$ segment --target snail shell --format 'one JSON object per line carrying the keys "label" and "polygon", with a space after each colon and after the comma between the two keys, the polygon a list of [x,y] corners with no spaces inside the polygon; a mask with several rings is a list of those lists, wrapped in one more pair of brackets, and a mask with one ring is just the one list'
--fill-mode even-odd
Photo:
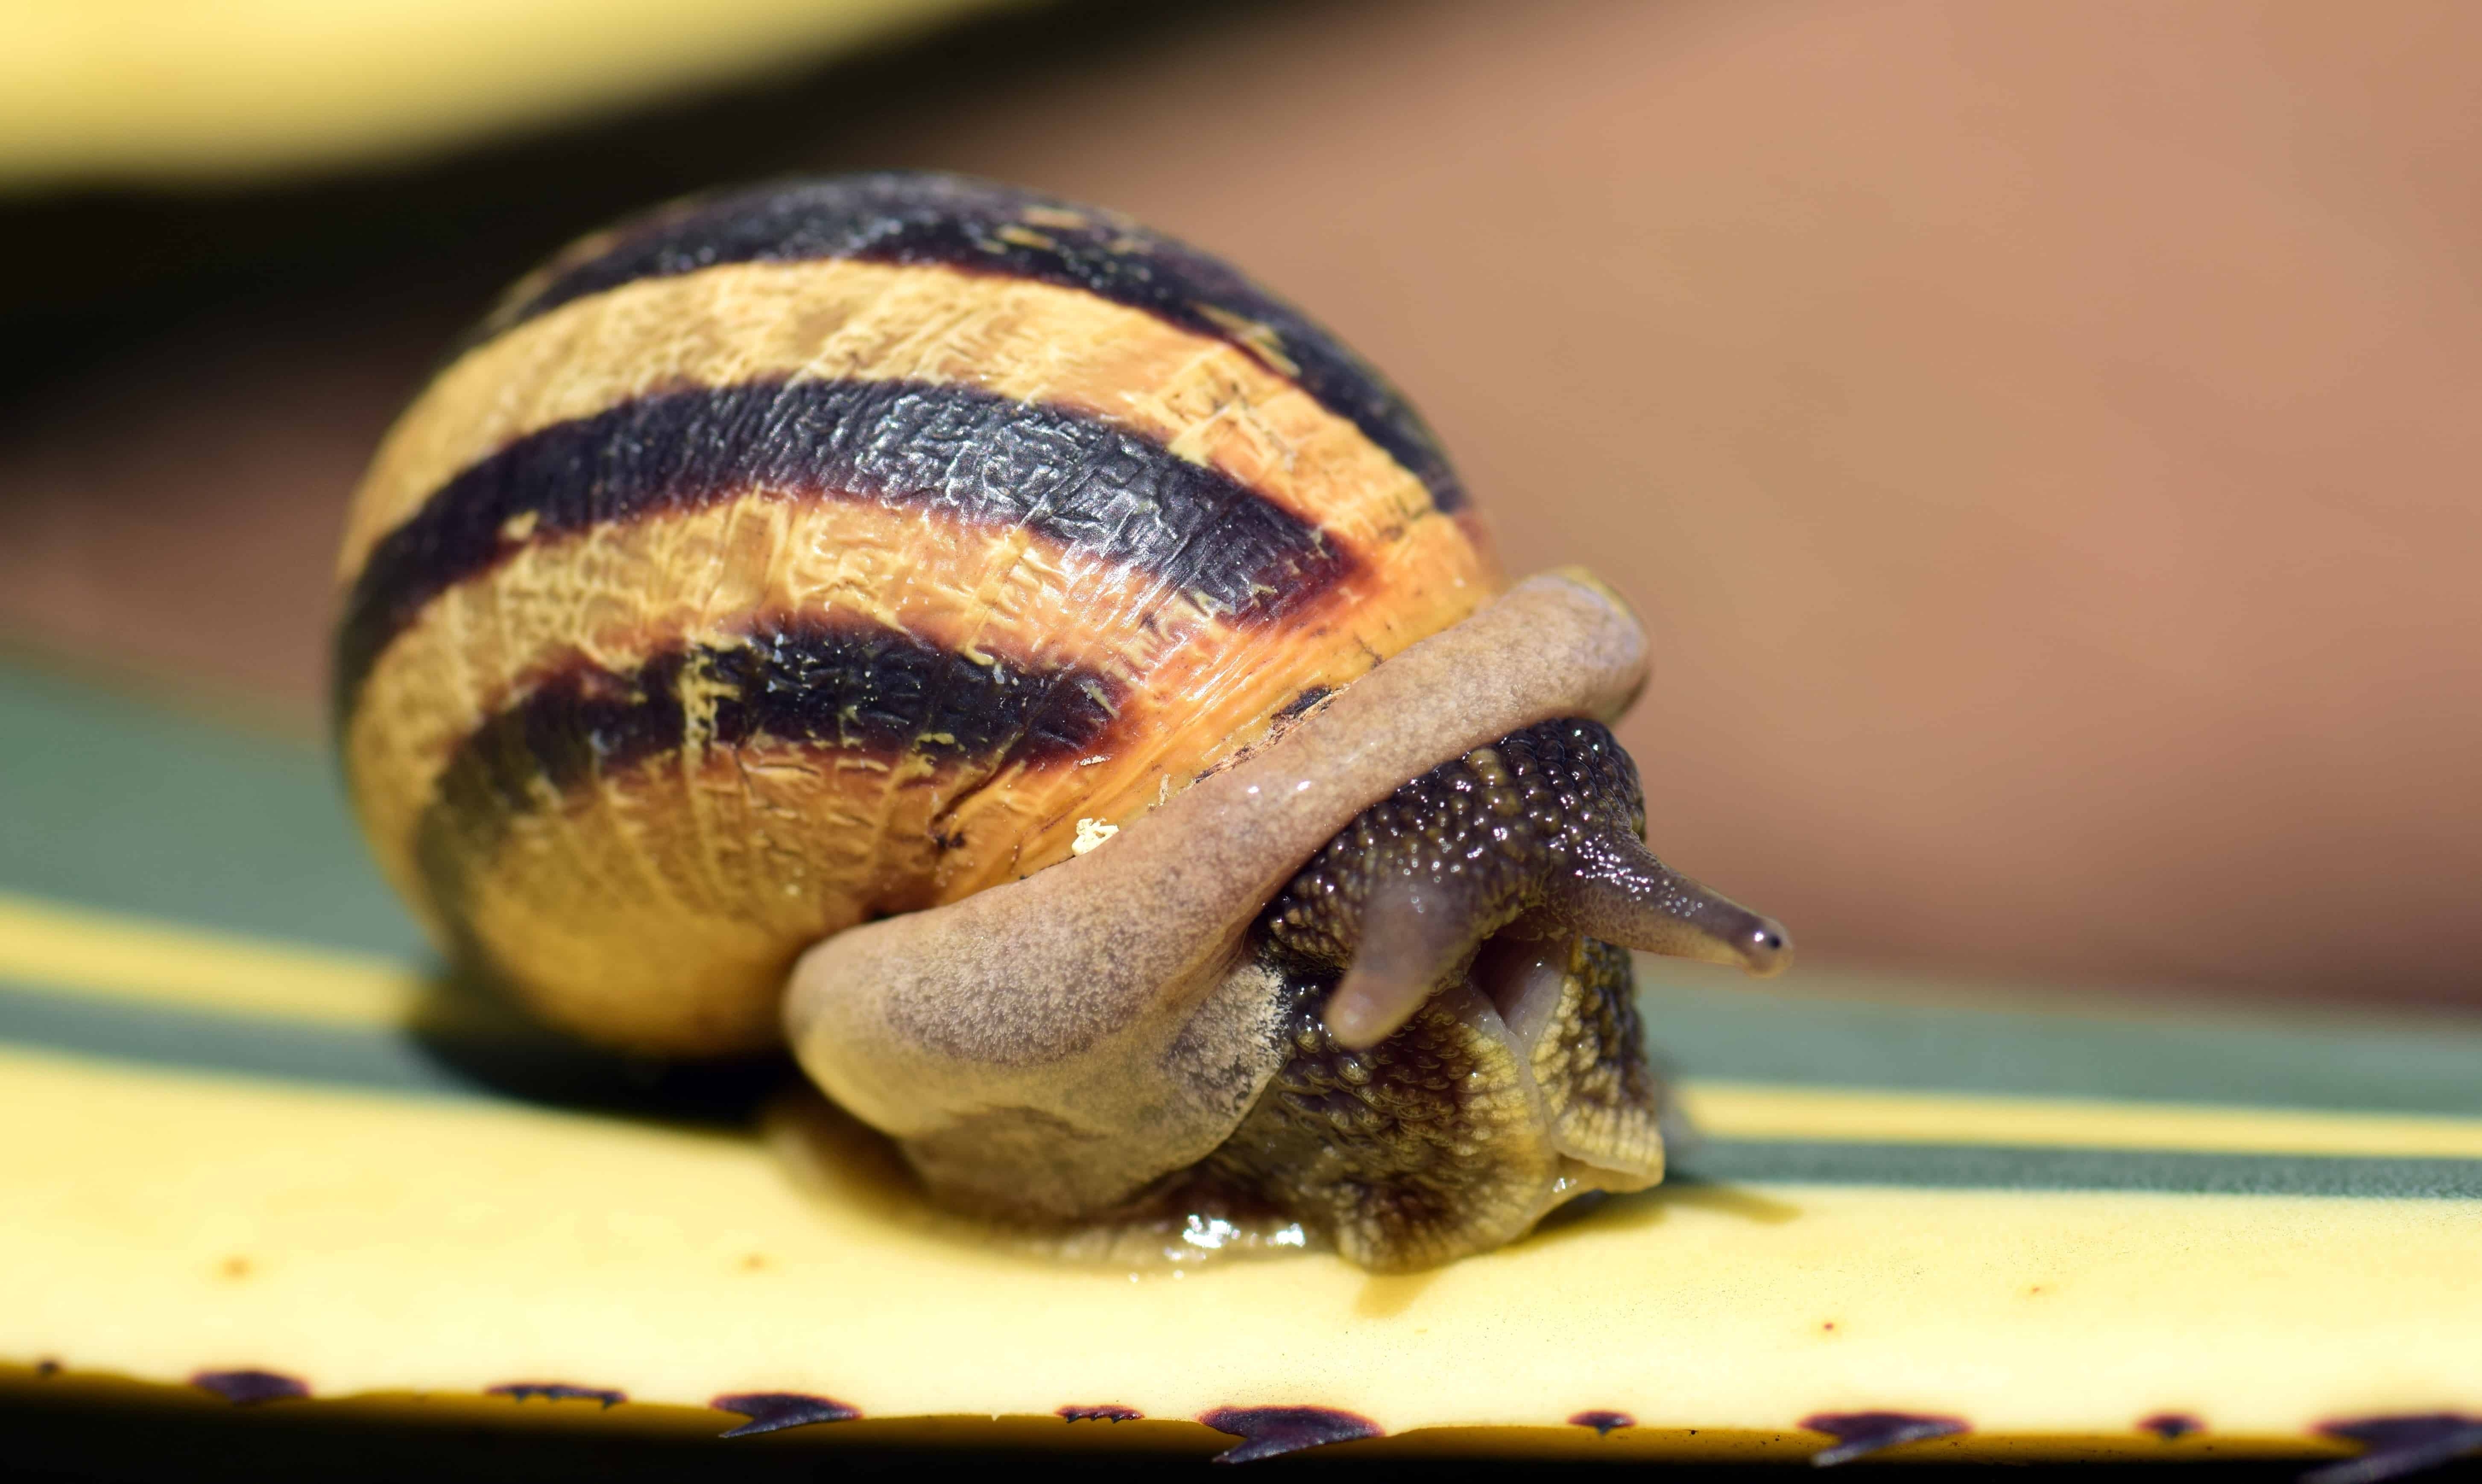
{"label": "snail shell", "polygon": [[894,173],[785,184],[683,203],[579,243],[516,286],[391,430],[354,502],[342,553],[336,728],[355,807],[383,870],[451,952],[488,968],[545,1020],[603,1043],[678,1055],[743,1052],[785,1039],[831,1096],[895,1137],[937,1194],[1015,1217],[1083,1219],[1167,1199],[1234,1203],[1304,1221],[1370,1266],[1414,1266],[1509,1240],[1568,1193],[1660,1178],[1654,1106],[1616,941],[1765,968],[1782,956],[1780,929],[1665,872],[1643,850],[1634,771],[1601,729],[1643,683],[1645,639],[1624,606],[1582,575],[1538,578],[1504,594],[1480,524],[1426,428],[1392,388],[1325,332],[1222,264],[1111,214],[956,177]]}

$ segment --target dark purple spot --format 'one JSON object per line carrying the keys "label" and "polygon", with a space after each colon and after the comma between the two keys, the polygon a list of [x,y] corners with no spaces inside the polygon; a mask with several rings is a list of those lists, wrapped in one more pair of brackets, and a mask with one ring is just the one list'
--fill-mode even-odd
{"label": "dark purple spot", "polygon": [[1201,1414],[1198,1419],[1212,1429],[1245,1440],[1210,1460],[1221,1465],[1245,1463],[1328,1445],[1383,1436],[1385,1431],[1364,1417],[1339,1410],[1307,1405],[1245,1408],[1224,1407]]}
{"label": "dark purple spot", "polygon": [[625,1400],[625,1393],[618,1390],[584,1387],[562,1383],[508,1383],[488,1388],[486,1393],[506,1396],[516,1401],[539,1398],[552,1401],[570,1400],[594,1400],[607,1409]]}
{"label": "dark purple spot", "polygon": [[45,1358],[38,1361],[34,1371],[39,1378],[47,1379],[59,1373],[63,1368],[61,1363],[53,1359]]}
{"label": "dark purple spot", "polygon": [[1056,1409],[1056,1415],[1070,1422],[1082,1420],[1101,1420],[1115,1423],[1142,1419],[1145,1415],[1139,1409],[1117,1404],[1078,1405],[1070,1404]]}
{"label": "dark purple spot", "polygon": [[1961,1434],[1969,1430],[1967,1422],[1951,1417],[1876,1411],[1839,1414],[1816,1414],[1803,1419],[1800,1426],[1836,1438],[1836,1445],[1812,1456],[1811,1463],[1819,1468],[1839,1465],[1898,1445]]}
{"label": "dark purple spot", "polygon": [[1599,1435],[1607,1435],[1616,1430],[1636,1426],[1635,1419],[1630,1414],[1615,1411],[1580,1411],[1567,1419],[1571,1425],[1593,1428]]}
{"label": "dark purple spot", "polygon": [[2137,1424],[2139,1429],[2151,1433],[2168,1443],[2205,1430],[2205,1424],[2194,1416],[2177,1413],[2157,1413],[2141,1419]]}
{"label": "dark purple spot", "polygon": [[2322,1425],[2321,1433],[2367,1445],[2367,1451],[2355,1458],[2302,1474],[2300,1484],[2374,1484],[2430,1469],[2482,1450],[2482,1417],[2444,1413],[2388,1416],[2344,1420]]}
{"label": "dark purple spot", "polygon": [[807,1425],[850,1420],[861,1416],[858,1409],[829,1397],[804,1393],[775,1393],[720,1394],[709,1402],[711,1408],[744,1416],[750,1420],[720,1435],[724,1438],[750,1436]]}
{"label": "dark purple spot", "polygon": [[306,1398],[311,1393],[305,1383],[293,1377],[269,1370],[246,1369],[200,1371],[191,1378],[192,1385],[212,1393],[236,1405],[252,1405],[281,1399]]}

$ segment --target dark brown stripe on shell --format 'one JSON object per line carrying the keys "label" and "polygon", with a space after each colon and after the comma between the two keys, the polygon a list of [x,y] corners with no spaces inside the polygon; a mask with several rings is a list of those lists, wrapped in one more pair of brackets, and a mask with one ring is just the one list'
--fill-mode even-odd
{"label": "dark brown stripe on shell", "polygon": [[805,619],[757,629],[738,643],[674,645],[627,672],[613,672],[581,660],[560,668],[479,727],[453,754],[416,828],[414,856],[436,903],[446,912],[460,899],[473,865],[489,858],[511,820],[552,807],[576,788],[679,749],[693,720],[683,688],[695,686],[701,743],[714,749],[761,740],[855,750],[886,760],[910,754],[980,761],[988,767],[1057,765],[1091,753],[1114,721],[1121,697],[1109,681],[1079,669],[976,661],[907,633],[861,621]]}
{"label": "dark brown stripe on shell", "polygon": [[1060,545],[1131,566],[1162,588],[1246,622],[1273,616],[1318,593],[1346,574],[1351,562],[1319,530],[1234,480],[1096,420],[964,387],[899,381],[770,381],[652,395],[526,435],[459,474],[376,546],[350,589],[336,645],[336,704],[342,723],[383,651],[436,597],[532,545],[607,525],[710,507],[742,497],[881,502],[973,527],[1024,529]]}
{"label": "dark brown stripe on shell", "polygon": [[865,623],[804,620],[753,632],[742,643],[673,646],[624,674],[579,662],[561,668],[486,722],[460,746],[442,774],[435,806],[470,818],[531,813],[594,777],[622,770],[681,747],[691,719],[683,683],[695,683],[703,707],[701,740],[716,748],[762,739],[855,749],[886,759],[912,753],[1042,764],[1083,756],[1113,721],[1116,693],[1102,679],[1075,669],[1023,667],[999,659],[983,664],[903,632]]}
{"label": "dark brown stripe on shell", "polygon": [[776,183],[676,204],[591,240],[569,260],[556,260],[482,325],[476,343],[568,302],[645,278],[680,274],[725,264],[838,259],[939,266],[1016,276],[1076,289],[1152,314],[1188,331],[1232,343],[1286,376],[1328,409],[1347,419],[1427,486],[1437,509],[1452,513],[1468,500],[1430,430],[1399,391],[1328,331],[1222,261],[1114,213],[989,182],[943,174],[885,172]]}

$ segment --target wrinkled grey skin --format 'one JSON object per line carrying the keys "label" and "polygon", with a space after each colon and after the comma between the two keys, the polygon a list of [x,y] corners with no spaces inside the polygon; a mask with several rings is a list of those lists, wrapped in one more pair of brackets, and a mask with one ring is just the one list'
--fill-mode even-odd
{"label": "wrinkled grey skin", "polygon": [[1565,571],[1530,579],[1466,621],[1408,648],[1242,762],[1199,782],[1093,852],[949,906],[871,924],[830,938],[798,964],[786,1002],[789,1041],[813,1080],[842,1106],[894,1137],[934,1193],[958,1206],[1021,1220],[1069,1222],[1123,1213],[1168,1189],[1224,1188],[1301,1220],[1362,1266],[1422,1267],[1513,1240],[1557,1203],[1591,1189],[1639,1189],[1661,1179],[1661,1143],[1620,944],[1772,973],[1789,955],[1782,928],[1670,872],[1645,850],[1634,769],[1600,727],[1633,701],[1646,677],[1646,639],[1632,613],[1591,577]]}

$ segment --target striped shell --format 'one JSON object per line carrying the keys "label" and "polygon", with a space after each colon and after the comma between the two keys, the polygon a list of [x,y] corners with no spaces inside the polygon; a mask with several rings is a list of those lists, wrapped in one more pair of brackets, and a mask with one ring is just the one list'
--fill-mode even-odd
{"label": "striped shell", "polygon": [[1222,264],[1113,215],[954,177],[883,174],[779,185],[681,204],[580,243],[519,285],[395,425],[355,499],[343,547],[335,710],[355,806],[385,871],[452,950],[489,962],[548,1018],[602,1041],[674,1054],[734,1051],[775,1042],[785,973],[804,949],[857,923],[963,899],[1069,857],[1082,830],[1128,823],[1393,654],[1473,614],[1499,586],[1485,538],[1428,430],[1393,389],[1328,334]]}

